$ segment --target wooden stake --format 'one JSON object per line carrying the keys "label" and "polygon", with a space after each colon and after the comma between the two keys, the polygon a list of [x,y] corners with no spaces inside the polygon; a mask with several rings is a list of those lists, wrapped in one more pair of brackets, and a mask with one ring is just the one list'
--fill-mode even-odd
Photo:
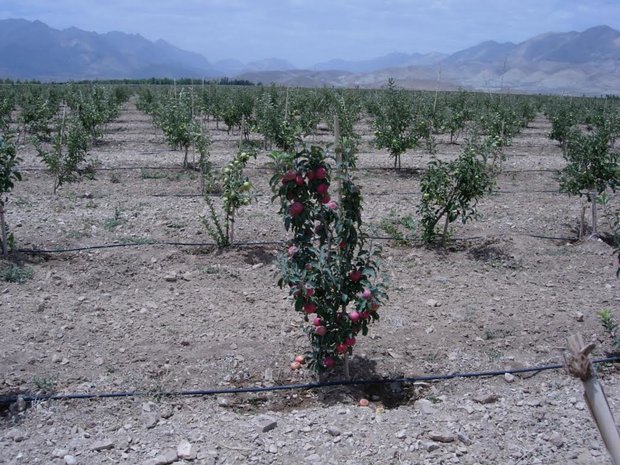
{"label": "wooden stake", "polygon": [[568,346],[571,354],[566,360],[567,371],[573,376],[578,378],[583,382],[584,388],[584,397],[593,418],[598,428],[606,447],[611,455],[614,465],[620,465],[620,436],[616,427],[614,419],[603,389],[598,380],[589,356],[595,346],[594,344],[585,345],[581,335],[574,335],[568,338]]}
{"label": "wooden stake", "polygon": [[4,212],[4,206],[0,200],[0,229],[2,244],[2,256],[6,258],[8,254],[7,241],[7,235],[5,219]]}
{"label": "wooden stake", "polygon": [[[340,131],[338,115],[334,115],[334,120],[335,151],[336,159],[337,181],[338,203],[338,207],[339,215],[342,215],[342,181],[341,177],[342,171],[343,151],[340,142]],[[349,354],[347,350],[344,356],[344,375],[346,380],[350,380],[350,365]],[[342,309],[343,316],[346,316],[346,306],[343,304]]]}
{"label": "wooden stake", "polygon": [[597,225],[597,200],[598,196],[596,191],[592,191],[590,195],[591,203],[592,226],[592,236],[597,236],[598,232]]}
{"label": "wooden stake", "polygon": [[580,221],[579,232],[579,240],[582,241],[584,237],[585,233],[585,214],[587,209],[587,205],[582,206]]}

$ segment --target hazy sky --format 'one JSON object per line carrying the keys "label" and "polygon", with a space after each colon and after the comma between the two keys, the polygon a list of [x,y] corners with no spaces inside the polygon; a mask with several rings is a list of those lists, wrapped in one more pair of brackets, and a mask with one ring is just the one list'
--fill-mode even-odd
{"label": "hazy sky", "polygon": [[360,59],[376,57],[391,52],[453,52],[489,39],[518,42],[543,32],[580,31],[603,23],[620,30],[620,0],[325,0],[0,0],[0,18],[38,19],[55,28],[75,27],[96,32],[118,31],[141,34],[149,39],[164,39],[179,47],[204,54],[211,61],[227,58],[237,58],[245,62],[270,57],[283,57],[299,67],[334,58]]}

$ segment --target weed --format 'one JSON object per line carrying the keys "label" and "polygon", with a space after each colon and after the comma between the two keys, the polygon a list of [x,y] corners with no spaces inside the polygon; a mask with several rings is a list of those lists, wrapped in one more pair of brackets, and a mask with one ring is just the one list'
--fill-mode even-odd
{"label": "weed", "polygon": [[618,324],[615,320],[611,311],[607,309],[602,309],[599,313],[599,317],[602,325],[610,337],[615,350],[620,350],[620,336],[618,336],[616,332],[618,328]]}
{"label": "weed", "polygon": [[153,238],[148,237],[122,237],[118,239],[120,243],[125,244],[132,244],[141,245],[152,244],[156,242],[152,239]]}
{"label": "weed", "polygon": [[53,392],[57,384],[57,376],[50,376],[42,377],[34,376],[32,382],[36,392],[45,393]]}
{"label": "weed", "polygon": [[382,230],[395,240],[396,244],[401,246],[408,245],[411,241],[415,240],[417,227],[415,220],[412,216],[409,215],[400,217],[396,213],[392,208],[387,218],[382,219],[379,226]]}
{"label": "weed", "polygon": [[485,340],[502,339],[508,336],[512,333],[510,330],[504,329],[498,328],[500,329],[489,329],[485,330],[484,338]]}
{"label": "weed", "polygon": [[497,349],[490,349],[486,351],[486,352],[489,362],[496,362],[500,360],[503,356],[502,352]]}
{"label": "weed", "polygon": [[141,169],[141,175],[142,179],[163,179],[167,177],[167,173],[161,171],[151,170]]}
{"label": "weed", "polygon": [[32,278],[34,272],[31,268],[14,264],[10,264],[0,269],[0,279],[12,283],[22,283]]}
{"label": "weed", "polygon": [[122,224],[123,224],[127,221],[122,217],[122,212],[119,207],[115,207],[114,216],[105,220],[103,225],[106,230],[112,231]]}

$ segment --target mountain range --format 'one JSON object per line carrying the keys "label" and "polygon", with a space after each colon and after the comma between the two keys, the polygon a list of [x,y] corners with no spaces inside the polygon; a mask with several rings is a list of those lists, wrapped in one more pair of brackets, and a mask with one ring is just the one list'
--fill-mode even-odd
{"label": "mountain range", "polygon": [[460,88],[484,90],[598,95],[603,94],[620,94],[620,32],[606,26],[596,26],[582,32],[544,33],[520,43],[500,43],[490,40],[452,54],[430,53],[394,53],[368,60],[334,59],[316,64],[308,69],[297,69],[288,61],[276,58],[246,63],[233,59],[211,62],[200,54],[182,50],[162,40],[151,41],[138,34],[115,32],[100,34],[73,28],[56,30],[41,22],[18,19],[0,20],[0,78],[51,81],[164,77],[177,78],[183,77],[208,78],[227,76],[259,82],[303,86],[341,86],[380,87],[392,76],[401,87],[423,89],[455,89]]}

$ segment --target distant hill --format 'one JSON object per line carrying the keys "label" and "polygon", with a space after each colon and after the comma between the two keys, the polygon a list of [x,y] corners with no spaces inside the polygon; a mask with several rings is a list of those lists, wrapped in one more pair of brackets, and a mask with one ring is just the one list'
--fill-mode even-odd
{"label": "distant hill", "polygon": [[[314,70],[304,72],[298,71],[296,80],[291,78],[290,73],[271,73],[267,76],[256,73],[244,75],[263,82],[280,82],[293,85],[297,82],[306,82],[309,76],[316,82],[329,81],[328,76],[317,75],[317,70],[331,69],[330,76],[339,75],[338,79],[330,83],[336,86],[351,86],[374,87],[384,85],[389,77],[393,77],[400,86],[417,89],[448,89],[458,87],[491,91],[510,91],[540,93],[562,93],[580,95],[620,94],[620,32],[606,26],[597,26],[582,32],[548,33],[537,36],[518,44],[487,41],[447,56],[429,57],[427,62],[412,54],[411,59],[418,62],[407,64],[408,54],[392,54],[372,60],[357,62],[338,60],[317,64]],[[338,69],[354,74],[338,75]]]}
{"label": "distant hill", "polygon": [[431,53],[425,54],[413,53],[409,54],[405,53],[392,53],[387,55],[373,59],[354,61],[339,59],[333,59],[329,61],[315,64],[312,68],[314,70],[340,70],[355,73],[366,73],[388,68],[403,67],[415,65],[431,65],[437,63],[443,59],[446,55],[438,53]]}
{"label": "distant hill", "polygon": [[71,28],[60,31],[49,27],[40,21],[33,22],[19,19],[0,20],[0,76],[21,79],[60,80],[83,79],[144,78],[156,76],[176,78],[185,76],[190,77],[212,76],[218,74],[213,66],[202,55],[182,50],[162,40],[152,42],[139,35],[112,32],[105,34],[84,31],[76,28]]}
{"label": "distant hill", "polygon": [[582,32],[544,33],[520,43],[500,43],[490,40],[449,55],[437,53],[393,53],[367,60],[334,59],[319,63],[306,70],[300,70],[286,60],[274,58],[245,63],[235,59],[222,60],[212,63],[199,54],[182,50],[162,40],[150,41],[140,35],[117,32],[99,34],[74,28],[56,30],[39,21],[9,19],[0,21],[0,78],[52,80],[103,79],[165,77],[233,77],[267,84],[272,82],[295,86],[343,86],[380,87],[392,76],[402,87],[421,89],[451,89],[462,88],[495,91],[539,92],[595,95],[606,94],[620,94],[620,32],[606,26],[597,26]]}

